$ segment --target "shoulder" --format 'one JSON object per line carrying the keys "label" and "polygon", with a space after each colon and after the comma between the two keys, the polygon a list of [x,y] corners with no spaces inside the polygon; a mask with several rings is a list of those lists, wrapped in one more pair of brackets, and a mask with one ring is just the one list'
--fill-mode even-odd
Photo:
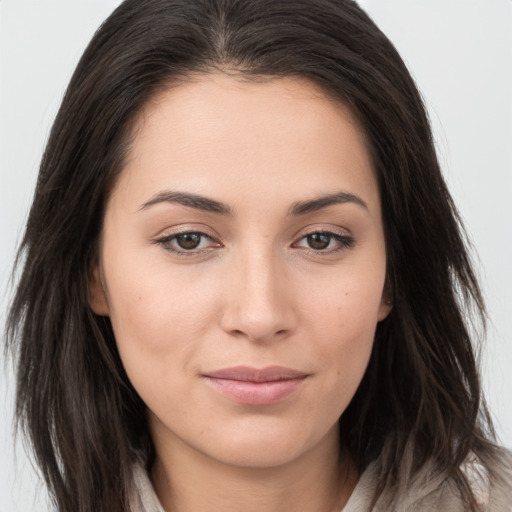
{"label": "shoulder", "polygon": [[[481,512],[512,512],[512,454],[504,449],[496,449],[492,456],[485,461],[472,454],[466,460],[461,467],[461,471],[465,475],[480,508]],[[418,510],[441,510],[449,512],[466,512],[467,508],[463,504],[460,495],[460,483],[454,477],[443,481],[436,489],[420,499],[413,509]]]}
{"label": "shoulder", "polygon": [[487,507],[482,509],[491,512],[512,512],[512,452],[503,449],[496,452],[493,456],[491,460],[487,461],[486,466],[486,472],[488,488],[488,494],[483,496],[488,500],[484,503]]}
{"label": "shoulder", "polygon": [[[434,468],[435,464],[428,464],[418,473],[401,489],[385,490],[372,508],[370,504],[379,480],[378,462],[371,465],[363,474],[357,487],[343,512],[369,511],[376,512],[408,512],[412,510],[419,512],[441,511],[446,512],[467,512],[460,495],[460,483],[457,479],[444,476],[437,473]],[[477,500],[481,512],[512,512],[512,454],[505,449],[497,449],[490,458],[483,461],[473,455],[469,456],[461,468]]]}

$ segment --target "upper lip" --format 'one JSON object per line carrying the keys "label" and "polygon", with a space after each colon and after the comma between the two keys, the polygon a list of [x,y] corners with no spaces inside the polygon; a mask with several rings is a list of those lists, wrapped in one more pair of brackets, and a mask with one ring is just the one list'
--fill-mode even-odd
{"label": "upper lip", "polygon": [[204,376],[212,378],[254,382],[268,382],[282,380],[288,380],[292,379],[303,378],[307,376],[307,374],[303,372],[289,368],[280,366],[273,366],[260,369],[248,366],[238,366],[234,367],[226,368],[206,373]]}

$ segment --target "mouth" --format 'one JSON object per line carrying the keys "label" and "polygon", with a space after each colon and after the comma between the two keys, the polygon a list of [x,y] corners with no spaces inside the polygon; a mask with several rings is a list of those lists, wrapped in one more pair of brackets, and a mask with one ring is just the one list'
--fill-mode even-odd
{"label": "mouth", "polygon": [[224,396],[240,404],[256,406],[269,405],[280,402],[290,395],[300,387],[308,377],[307,373],[284,367],[274,366],[261,369],[245,366],[240,366],[214,371],[203,375],[207,384]]}

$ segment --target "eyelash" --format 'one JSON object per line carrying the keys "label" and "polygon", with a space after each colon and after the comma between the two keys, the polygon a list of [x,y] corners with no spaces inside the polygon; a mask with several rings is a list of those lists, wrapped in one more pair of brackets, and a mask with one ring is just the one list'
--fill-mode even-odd
{"label": "eyelash", "polygon": [[[206,239],[214,240],[212,237],[205,233],[200,231],[183,231],[159,238],[154,240],[154,243],[160,245],[167,251],[179,257],[192,257],[205,252],[209,251],[214,248],[200,249],[182,250],[169,247],[167,244],[169,244],[180,236],[194,234]],[[317,231],[313,231],[302,236],[299,240],[303,240],[312,235],[325,235],[330,237],[329,244],[331,243],[331,239],[334,239],[339,244],[338,248],[326,250],[327,249],[318,250],[306,248],[307,251],[316,255],[327,255],[344,251],[353,247],[355,240],[352,236],[344,235],[325,230],[319,230]]]}

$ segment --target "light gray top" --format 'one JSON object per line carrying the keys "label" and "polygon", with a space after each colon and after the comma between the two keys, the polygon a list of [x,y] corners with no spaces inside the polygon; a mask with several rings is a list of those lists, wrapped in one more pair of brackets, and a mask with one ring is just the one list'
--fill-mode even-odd
{"label": "light gray top", "polygon": [[[142,466],[138,465],[134,469],[134,476],[135,492],[131,502],[132,512],[165,512],[158,499],[147,474]],[[348,502],[341,512],[366,512],[370,510],[369,508],[375,483],[373,467],[371,465],[362,475]]]}
{"label": "light gray top", "polygon": [[[372,500],[376,486],[378,482],[377,466],[374,462],[362,474],[349,500],[341,512],[412,512],[430,512],[434,511],[451,512],[464,512],[464,507],[460,499],[456,486],[450,481],[442,477],[433,477],[430,468],[426,468],[410,482],[409,487],[399,494],[399,498],[390,503],[385,492],[381,497],[376,505],[372,507]],[[504,456],[503,460],[497,461],[495,470],[502,475],[502,482],[498,484],[492,484],[489,480],[486,473],[475,459],[469,459],[463,470],[467,475],[482,508],[486,512],[512,512],[512,464],[508,455]],[[142,465],[135,465],[134,470],[134,485],[130,503],[132,512],[166,512],[160,504],[149,478]]]}

